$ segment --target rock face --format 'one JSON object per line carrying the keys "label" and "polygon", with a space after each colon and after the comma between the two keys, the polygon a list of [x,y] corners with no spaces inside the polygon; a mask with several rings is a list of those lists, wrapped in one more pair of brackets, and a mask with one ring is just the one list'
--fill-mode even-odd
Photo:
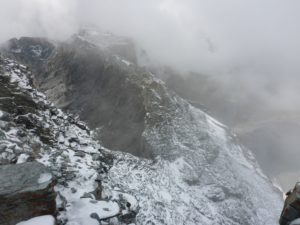
{"label": "rock face", "polygon": [[49,170],[43,165],[37,162],[27,162],[27,163],[8,165],[4,165],[0,167],[0,225],[14,225],[18,222],[29,219],[36,216],[47,215],[54,215],[56,207],[55,199],[56,195],[54,189],[55,182]]}
{"label": "rock face", "polygon": [[[45,39],[27,38],[11,39],[2,50],[3,53],[31,67],[35,75],[35,82],[46,95],[56,106],[80,115],[80,118],[86,121],[91,129],[101,128],[101,133],[98,138],[107,147],[113,150],[121,150],[126,151],[138,156],[149,157],[149,153],[145,151],[141,135],[144,129],[144,125],[145,109],[143,103],[142,92],[142,88],[134,83],[128,76],[139,73],[128,68],[137,60],[133,55],[135,51],[133,45],[129,40],[109,35],[100,35],[100,41],[94,36],[91,38],[88,31],[81,31],[78,35],[74,35],[71,39],[58,45],[54,49],[50,47],[55,45]],[[32,55],[32,46],[38,46],[44,54],[39,57],[36,55]],[[94,42],[88,42],[85,38],[90,39]]]}

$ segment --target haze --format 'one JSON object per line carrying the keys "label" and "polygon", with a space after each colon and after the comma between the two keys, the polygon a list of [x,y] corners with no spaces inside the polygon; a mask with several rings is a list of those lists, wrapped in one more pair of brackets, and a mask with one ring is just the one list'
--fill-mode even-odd
{"label": "haze", "polygon": [[[299,83],[300,65],[298,59],[300,52],[300,2],[296,0],[249,0],[245,1],[235,0],[220,1],[222,0],[188,0],[184,1],[176,0],[90,0],[86,1],[74,0],[12,0],[0,2],[0,25],[1,29],[0,43],[12,37],[29,36],[43,36],[53,39],[64,40],[77,31],[81,26],[94,25],[117,34],[133,38],[139,47],[145,49],[153,64],[169,65],[183,75],[194,72],[220,78],[228,91],[233,86],[239,86],[239,89],[234,88],[230,94],[238,96],[245,92],[250,96],[254,95],[264,103],[252,102],[250,110],[267,108],[270,118],[279,113],[291,116],[288,121],[297,124],[300,107]],[[295,152],[300,144],[295,136],[292,143],[283,143],[282,149],[295,149],[287,157],[286,161],[296,165]],[[267,119],[268,115],[260,114],[254,122]],[[293,172],[300,170],[300,166],[294,166]],[[281,154],[276,158],[280,161]]]}

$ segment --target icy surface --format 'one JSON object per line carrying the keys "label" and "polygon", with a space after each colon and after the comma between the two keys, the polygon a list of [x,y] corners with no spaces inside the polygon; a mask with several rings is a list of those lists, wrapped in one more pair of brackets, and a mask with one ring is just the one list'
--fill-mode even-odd
{"label": "icy surface", "polygon": [[47,215],[46,216],[42,216],[33,218],[26,221],[21,222],[16,225],[55,225],[55,218],[54,220],[53,216]]}

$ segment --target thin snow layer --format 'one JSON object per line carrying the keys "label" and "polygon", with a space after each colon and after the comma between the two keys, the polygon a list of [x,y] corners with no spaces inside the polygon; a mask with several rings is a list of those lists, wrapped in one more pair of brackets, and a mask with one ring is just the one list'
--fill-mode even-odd
{"label": "thin snow layer", "polygon": [[[140,209],[137,216],[137,224],[162,224],[192,225],[196,224],[207,225],[215,224],[230,225],[272,225],[277,224],[282,204],[281,194],[263,174],[255,162],[251,153],[241,148],[233,136],[228,133],[225,126],[221,124],[198,109],[191,106],[183,100],[175,96],[169,96],[169,105],[166,99],[167,94],[161,94],[163,90],[157,90],[155,94],[151,90],[147,95],[146,103],[150,101],[147,125],[143,136],[157,157],[154,161],[143,160],[126,154],[119,153],[109,173],[110,180],[109,184],[111,188],[115,187],[133,195],[138,199]],[[159,102],[164,101],[164,108]],[[156,97],[157,93],[161,98]],[[152,108],[155,113],[151,113]]]}
{"label": "thin snow layer", "polygon": [[35,217],[26,221],[21,222],[16,225],[55,225],[55,220],[53,216],[47,215],[45,216],[43,216]]}
{"label": "thin snow layer", "polygon": [[[123,215],[127,213],[126,211],[121,211],[119,207],[123,203],[117,203],[123,194],[132,202],[136,201],[134,197],[120,191],[119,194],[113,191],[111,196],[106,196],[107,201],[96,201],[94,193],[99,184],[96,181],[100,173],[104,174],[105,162],[101,161],[103,158],[102,151],[105,151],[101,145],[93,139],[91,133],[84,123],[71,115],[65,114],[47,101],[45,96],[31,87],[28,77],[30,74],[28,70],[12,60],[4,59],[0,58],[0,63],[2,59],[3,65],[0,65],[5,70],[0,76],[8,77],[11,84],[12,91],[20,91],[20,93],[30,97],[37,103],[43,106],[43,110],[37,109],[31,113],[24,115],[35,118],[35,123],[41,131],[46,128],[46,142],[42,140],[37,132],[33,129],[25,130],[23,124],[18,124],[11,122],[8,128],[8,123],[0,119],[0,144],[1,146],[0,163],[14,162],[15,158],[17,163],[22,163],[27,161],[31,157],[50,168],[57,181],[55,188],[57,195],[57,208],[59,208],[58,221],[70,225],[81,224],[98,224],[97,220],[90,217],[92,213],[96,212],[99,218],[106,218],[117,214]],[[32,224],[49,225],[41,218],[36,218],[19,224],[26,225]],[[41,175],[37,182],[42,183],[49,181],[52,175],[46,173]],[[15,74],[15,69],[23,68],[25,70]],[[35,152],[32,151],[32,146],[38,146]],[[18,135],[23,132],[25,135]]]}
{"label": "thin snow layer", "polygon": [[99,219],[103,219],[112,217],[117,215],[120,211],[120,209],[117,203],[115,202],[97,201],[89,199],[81,199],[72,205],[67,214],[69,220],[67,224],[74,225],[82,225],[80,224],[88,225],[97,225],[100,223],[95,219],[93,219],[90,215],[93,213],[97,213],[99,216],[100,214]]}
{"label": "thin snow layer", "polygon": [[52,175],[49,173],[45,173],[41,174],[38,180],[38,183],[41,184],[47,182],[48,182],[52,179]]}

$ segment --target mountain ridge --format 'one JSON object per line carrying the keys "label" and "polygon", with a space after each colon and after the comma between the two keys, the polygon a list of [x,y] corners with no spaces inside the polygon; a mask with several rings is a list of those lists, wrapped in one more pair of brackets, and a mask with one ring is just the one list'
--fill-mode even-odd
{"label": "mountain ridge", "polygon": [[[97,80],[105,94],[98,102],[100,106],[106,102],[113,106],[104,114],[99,113],[98,116],[112,116],[113,109],[119,110],[120,114],[116,114],[116,120],[120,122],[115,124],[116,128],[122,130],[112,140],[116,141],[131,130],[120,129],[126,114],[134,121],[131,114],[138,113],[140,108],[126,112],[120,106],[120,98],[125,97],[129,104],[133,97],[137,97],[136,103],[140,104],[144,111],[141,115],[143,130],[139,134],[144,143],[141,154],[149,154],[148,159],[117,151],[109,153],[114,157],[100,157],[104,162],[109,160],[106,180],[103,184],[105,196],[115,196],[116,192],[128,193],[138,200],[139,209],[135,218],[137,224],[222,224],[226,225],[251,224],[266,224],[270,225],[276,223],[282,203],[281,194],[261,171],[252,154],[241,146],[229,132],[226,127],[200,110],[190,105],[188,101],[181,98],[167,88],[164,83],[144,68],[122,62],[122,58],[111,55],[94,46],[87,46],[83,44],[88,50],[80,48],[76,45],[81,52],[82,56],[76,54],[76,49],[69,52],[67,61],[64,54],[58,54],[54,64],[47,64],[49,71],[38,76],[47,78],[52,74],[52,80],[68,77],[75,79],[80,78],[78,83],[87,82],[89,88],[81,89],[80,96],[87,94],[82,101],[90,101],[90,105],[96,97],[92,98],[90,94],[98,93],[93,87],[99,87],[93,81]],[[88,68],[87,65],[98,68],[99,64],[93,64],[100,61],[110,70],[102,70],[105,66],[100,68],[104,73]],[[84,59],[90,48],[95,52],[94,57],[105,57],[95,59],[88,57]],[[134,93],[128,92],[130,85],[137,87],[138,91]],[[68,92],[70,87],[66,79],[62,79]],[[70,193],[62,193],[72,200],[76,202]],[[72,210],[67,210],[67,218],[72,218]],[[79,64],[78,58],[88,62]],[[128,151],[128,149],[121,148],[116,150]],[[82,65],[81,71],[75,68]],[[92,108],[99,107],[96,103]],[[93,80],[85,81],[88,77]],[[137,204],[132,201],[133,206]],[[101,141],[101,136],[97,138]]]}

